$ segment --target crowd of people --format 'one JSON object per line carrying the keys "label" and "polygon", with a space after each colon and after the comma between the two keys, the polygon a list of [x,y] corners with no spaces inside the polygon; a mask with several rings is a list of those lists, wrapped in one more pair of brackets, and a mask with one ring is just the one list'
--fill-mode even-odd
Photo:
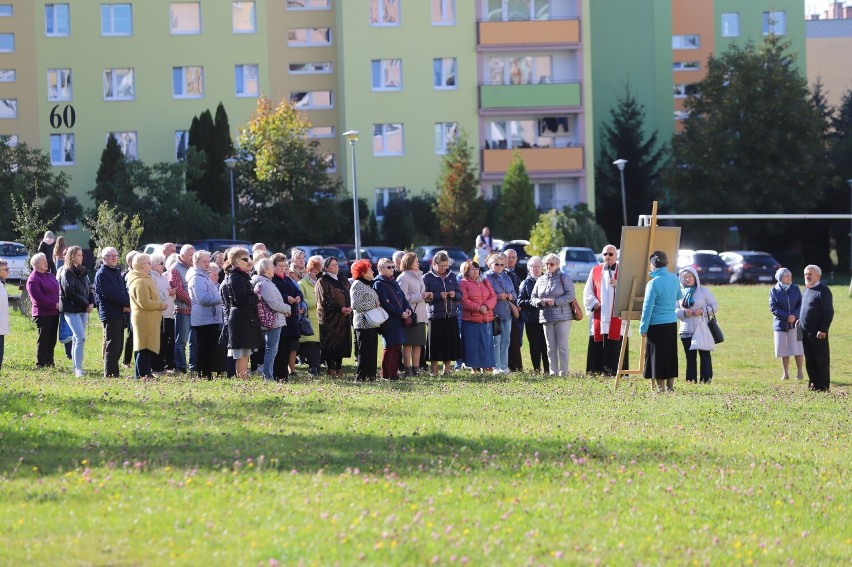
{"label": "crowd of people", "polygon": [[[414,252],[401,252],[378,261],[375,274],[370,260],[356,260],[351,267],[351,280],[342,275],[336,258],[306,257],[302,250],[271,254],[264,245],[213,252],[165,243],[161,254],[128,253],[124,272],[119,267],[119,252],[113,247],[102,248],[94,278],[88,276],[81,249],[47,233],[31,262],[32,270],[26,284],[37,329],[36,366],[53,367],[56,343],[63,340],[76,377],[84,376],[83,362],[89,314],[96,310],[102,326],[103,376],[119,377],[123,351],[125,367],[133,360],[135,378],[148,379],[163,371],[194,374],[209,379],[218,374],[247,379],[253,371],[269,381],[288,381],[301,361],[310,375],[343,376],[343,359],[356,355],[356,381],[393,380],[416,376],[423,368],[435,376],[461,369],[498,375],[522,370],[521,351],[524,330],[533,372],[559,376],[568,374],[570,325],[585,313],[589,315],[586,374],[616,375],[622,350],[626,353],[621,368],[628,368],[626,326],[615,309],[620,266],[615,245],[603,247],[603,263],[591,270],[579,303],[571,277],[562,271],[558,255],[532,256],[523,271],[514,251],[497,252],[486,228],[476,241],[476,258],[462,263],[456,276],[448,253],[439,251],[424,272]],[[657,251],[649,259],[650,279],[647,283],[639,325],[645,344],[644,374],[660,392],[672,390],[678,373],[678,337],[686,360],[686,382],[709,384],[713,379],[712,350],[700,336],[720,305],[692,267],[670,272],[666,253]],[[817,265],[805,267],[805,293],[792,283],[792,273],[784,267],[775,274],[778,283],[769,292],[769,306],[774,317],[775,355],[782,360],[783,379],[789,379],[790,356],[795,360],[799,380],[806,366],[811,389],[827,391],[830,381],[828,331],[833,315],[832,297]],[[6,288],[0,285],[0,369],[9,326]],[[0,281],[8,275],[8,265],[0,259]]]}

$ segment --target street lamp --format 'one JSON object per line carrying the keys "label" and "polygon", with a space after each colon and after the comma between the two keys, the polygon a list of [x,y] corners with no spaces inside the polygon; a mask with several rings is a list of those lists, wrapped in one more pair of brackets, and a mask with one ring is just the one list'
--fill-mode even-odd
{"label": "street lamp", "polygon": [[624,168],[628,161],[624,159],[617,159],[612,164],[617,166],[620,172],[621,186],[621,192],[623,215],[623,226],[627,226],[627,220],[626,197],[625,189],[624,172]]}
{"label": "street lamp", "polygon": [[225,165],[228,167],[230,175],[230,187],[231,209],[232,231],[232,240],[236,240],[236,227],[235,212],[234,189],[234,169],[238,160],[232,156],[224,160]]}
{"label": "street lamp", "polygon": [[359,207],[357,184],[356,166],[355,145],[359,138],[359,131],[355,130],[349,130],[341,135],[346,138],[349,143],[351,152],[352,189],[353,195],[353,203],[355,259],[361,259],[361,245],[360,230]]}

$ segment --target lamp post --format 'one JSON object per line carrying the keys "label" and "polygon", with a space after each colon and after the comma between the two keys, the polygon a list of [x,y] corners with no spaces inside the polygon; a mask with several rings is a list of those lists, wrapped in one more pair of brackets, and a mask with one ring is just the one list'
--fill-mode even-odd
{"label": "lamp post", "polygon": [[232,231],[232,239],[236,241],[236,227],[235,212],[234,189],[234,169],[238,160],[232,156],[224,160],[225,165],[228,167],[230,175],[230,187],[231,209]]}
{"label": "lamp post", "polygon": [[621,192],[623,215],[623,226],[627,226],[627,220],[626,197],[625,189],[624,172],[624,168],[628,161],[624,159],[617,159],[612,163],[618,167],[620,173],[621,187]]}
{"label": "lamp post", "polygon": [[349,130],[341,135],[346,138],[349,143],[351,152],[352,189],[353,195],[353,204],[355,259],[361,259],[361,245],[360,230],[359,207],[356,168],[355,145],[359,138],[359,131],[355,130]]}

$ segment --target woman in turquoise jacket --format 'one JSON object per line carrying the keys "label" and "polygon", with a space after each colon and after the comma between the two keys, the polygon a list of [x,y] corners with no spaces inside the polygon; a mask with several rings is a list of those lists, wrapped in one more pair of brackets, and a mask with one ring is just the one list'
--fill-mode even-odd
{"label": "woman in turquoise jacket", "polygon": [[668,263],[667,255],[661,251],[655,251],[650,258],[650,280],[646,286],[640,325],[640,333],[646,340],[644,368],[644,377],[656,379],[657,391],[671,391],[678,373],[677,327],[676,306],[682,295],[680,284],[676,275],[667,269]]}

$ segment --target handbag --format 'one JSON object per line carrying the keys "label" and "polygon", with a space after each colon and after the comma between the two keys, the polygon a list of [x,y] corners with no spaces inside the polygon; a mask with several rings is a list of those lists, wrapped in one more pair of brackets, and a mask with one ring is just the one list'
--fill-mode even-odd
{"label": "handbag", "polygon": [[724,342],[724,334],[719,326],[716,318],[714,309],[708,306],[709,311],[707,323],[707,326],[712,336],[715,344],[717,344]]}
{"label": "handbag", "polygon": [[575,297],[571,303],[572,314],[574,320],[579,321],[583,319],[584,315],[583,311]]}
{"label": "handbag", "polygon": [[367,328],[378,328],[389,318],[389,314],[382,307],[378,306],[364,313],[363,314],[363,318],[367,325]]}
{"label": "handbag", "polygon": [[402,318],[402,323],[404,327],[411,327],[417,324],[417,318],[416,313],[412,312],[410,316],[405,318]]}
{"label": "handbag", "polygon": [[309,318],[305,313],[300,316],[299,322],[300,336],[310,336],[314,335],[314,330],[312,326],[311,322]]}
{"label": "handbag", "polygon": [[698,322],[692,336],[690,347],[690,350],[711,351],[715,351],[715,342],[707,323],[704,317],[701,317]]}
{"label": "handbag", "polygon": [[499,318],[495,317],[492,321],[492,336],[500,336],[502,332],[501,324]]}
{"label": "handbag", "polygon": [[60,315],[59,322],[58,334],[58,338],[59,342],[63,344],[69,342],[73,338],[73,334],[70,326],[65,319],[64,315]]}
{"label": "handbag", "polygon": [[277,320],[277,312],[271,309],[263,299],[259,291],[255,291],[258,297],[257,309],[261,327],[268,330],[276,327]]}
{"label": "handbag", "polygon": [[511,302],[509,302],[509,305],[512,317],[516,319],[520,317],[520,311],[518,307],[518,306]]}

